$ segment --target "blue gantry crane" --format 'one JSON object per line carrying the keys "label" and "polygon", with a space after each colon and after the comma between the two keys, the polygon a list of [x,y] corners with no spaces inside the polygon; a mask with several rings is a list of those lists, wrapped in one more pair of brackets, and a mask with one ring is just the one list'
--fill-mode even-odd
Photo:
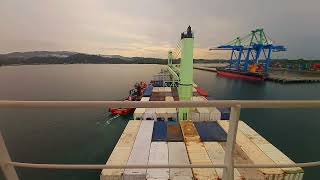
{"label": "blue gantry crane", "polygon": [[231,57],[229,63],[229,68],[236,71],[243,72],[249,72],[248,65],[256,65],[258,72],[268,74],[269,65],[271,58],[273,52],[278,52],[287,50],[284,46],[280,45],[274,45],[270,37],[267,36],[262,28],[251,31],[248,35],[242,37],[238,37],[235,39],[224,45],[219,46],[215,48],[210,48],[210,50],[231,50]]}

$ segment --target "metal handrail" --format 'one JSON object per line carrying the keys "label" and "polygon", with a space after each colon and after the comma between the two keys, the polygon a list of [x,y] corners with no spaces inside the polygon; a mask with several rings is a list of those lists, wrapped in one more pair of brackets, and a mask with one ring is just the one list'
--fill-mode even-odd
{"label": "metal handrail", "polygon": [[156,108],[179,107],[177,108],[186,107],[229,107],[239,105],[243,108],[320,108],[320,100],[263,100],[259,101],[255,100],[225,100],[203,101],[176,101],[172,102],[164,101],[149,101],[145,102],[137,101],[18,101],[4,100],[0,100],[0,108],[58,108],[91,107],[108,107],[131,108],[144,108],[148,107],[152,108]]}
{"label": "metal handrail", "polygon": [[195,164],[183,165],[128,165],[124,166],[87,164],[40,164],[32,163],[12,162],[1,134],[0,135],[0,164],[6,178],[12,180],[17,180],[19,179],[15,171],[14,167],[35,168],[58,169],[120,169],[159,168],[223,168],[223,180],[233,179],[234,175],[234,168],[277,168],[300,167],[311,167],[320,166],[320,161],[312,162],[288,164],[234,164],[233,157],[236,136],[238,129],[238,124],[241,108],[320,108],[320,100],[264,100],[260,101],[252,100],[226,100],[204,101],[184,101],[166,102],[160,101],[156,102],[124,101],[20,101],[0,100],[0,108],[72,108],[76,107],[81,108],[85,107],[90,108],[120,107],[125,108],[166,108],[197,107],[231,107],[231,110],[225,156],[224,160],[224,164],[203,164],[199,165]]}
{"label": "metal handrail", "polygon": [[[6,162],[5,164],[17,167],[29,168],[48,169],[135,169],[158,168],[224,168],[228,167],[224,164],[201,164],[197,165],[193,164],[183,164],[161,165],[112,165],[90,164],[49,164],[33,163],[11,162]],[[300,167],[315,167],[320,166],[320,161],[317,161],[313,162],[300,163],[290,164],[234,164],[235,169],[236,168],[277,168]]]}

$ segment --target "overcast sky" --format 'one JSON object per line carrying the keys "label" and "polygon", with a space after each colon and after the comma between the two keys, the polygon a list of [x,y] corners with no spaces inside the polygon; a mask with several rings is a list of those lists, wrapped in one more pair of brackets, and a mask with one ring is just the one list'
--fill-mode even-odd
{"label": "overcast sky", "polygon": [[182,0],[129,0],[125,1],[117,0],[0,0],[0,53],[5,53],[17,51],[50,50],[62,50],[107,55],[116,54],[127,56],[166,57],[168,49],[174,49],[179,39],[180,33],[190,24],[195,32],[195,58],[214,58],[225,57],[221,52],[209,52],[207,48],[228,42],[238,36],[245,35],[253,29],[263,27],[276,43],[288,46],[288,52],[278,56],[292,58],[320,58],[320,7],[320,0]]}

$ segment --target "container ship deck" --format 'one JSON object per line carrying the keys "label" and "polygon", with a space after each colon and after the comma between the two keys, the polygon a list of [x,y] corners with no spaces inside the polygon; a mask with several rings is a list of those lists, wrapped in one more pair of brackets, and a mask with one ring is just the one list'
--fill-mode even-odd
{"label": "container ship deck", "polygon": [[[101,180],[105,180],[122,179],[127,180],[164,179],[194,179],[198,180],[217,179],[253,179],[257,180],[264,179],[288,179],[297,180],[303,178],[304,171],[300,167],[282,168],[235,168],[226,175],[223,168],[201,168],[193,165],[224,164],[226,158],[240,164],[267,164],[271,165],[284,164],[295,164],[293,161],[250,127],[244,121],[239,121],[238,125],[234,124],[235,111],[233,107],[233,115],[229,130],[229,126],[230,110],[213,107],[208,107],[168,108],[164,107],[162,108],[136,108],[133,115],[133,119],[128,124],[108,160],[106,165],[120,165],[124,166],[129,165],[164,165],[164,167],[175,165],[192,165],[193,168],[180,168],[118,169],[104,169],[101,173]],[[143,94],[141,101],[208,101],[207,97],[208,93],[202,88],[197,86],[193,80],[193,41],[194,37],[190,25],[185,32],[181,33],[181,61],[179,66],[172,63],[173,57],[172,51],[168,51],[168,66],[162,69],[160,73],[153,76],[153,79]],[[258,78],[256,75],[248,76]],[[224,170],[228,172],[228,167]]]}
{"label": "container ship deck", "polygon": [[[190,109],[191,116],[190,120],[178,121],[178,113],[179,109],[173,108],[136,108],[132,119],[128,123],[107,161],[106,165],[159,165],[192,164],[196,165],[207,164],[223,164],[226,147],[227,134],[229,126],[229,117],[230,113],[229,109],[200,107]],[[237,133],[235,151],[233,156],[235,163],[250,164],[294,164],[294,162],[244,122],[239,120],[239,129]],[[127,179],[200,179],[222,179],[223,168],[162,168],[160,169],[104,169],[101,173],[100,180]],[[292,179],[297,180],[303,178],[304,171],[300,168],[235,168],[234,173],[234,179]],[[175,87],[156,87],[150,86],[140,101],[179,101],[179,96]],[[192,101],[207,101],[206,97],[199,95],[196,89],[198,85],[194,84]],[[153,84],[157,84],[157,80],[155,80]]]}

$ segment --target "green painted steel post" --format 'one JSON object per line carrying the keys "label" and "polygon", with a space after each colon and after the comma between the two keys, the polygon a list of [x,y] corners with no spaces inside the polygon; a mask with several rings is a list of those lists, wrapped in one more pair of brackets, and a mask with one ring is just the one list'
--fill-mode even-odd
{"label": "green painted steel post", "polygon": [[[180,79],[179,88],[178,87],[179,99],[182,101],[190,101],[193,95],[193,58],[194,38],[191,29],[190,25],[187,30],[187,32],[183,32],[181,35],[182,45],[181,60],[180,65],[180,76],[179,74]],[[179,111],[179,120],[190,120],[190,115],[189,108],[180,108]]]}
{"label": "green painted steel post", "polygon": [[169,64],[171,67],[172,64],[173,55],[172,57],[172,51],[169,51],[168,54],[168,66]]}

